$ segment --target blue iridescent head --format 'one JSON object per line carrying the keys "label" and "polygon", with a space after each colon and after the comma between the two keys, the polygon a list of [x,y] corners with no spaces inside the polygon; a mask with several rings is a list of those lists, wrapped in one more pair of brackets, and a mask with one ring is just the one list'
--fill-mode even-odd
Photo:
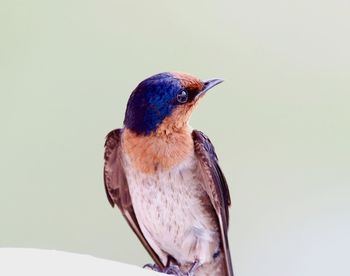
{"label": "blue iridescent head", "polygon": [[204,82],[190,75],[182,73],[169,73],[168,72],[154,75],[141,82],[132,93],[128,102],[124,122],[124,126],[137,134],[148,135],[155,131],[165,118],[169,117],[174,111],[180,107],[189,106],[193,105],[196,100],[208,90],[223,81],[218,79],[210,80]]}

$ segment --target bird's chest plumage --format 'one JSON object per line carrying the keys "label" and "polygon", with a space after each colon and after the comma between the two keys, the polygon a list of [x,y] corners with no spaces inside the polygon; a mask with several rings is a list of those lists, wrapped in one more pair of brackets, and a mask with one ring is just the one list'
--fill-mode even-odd
{"label": "bird's chest plumage", "polygon": [[198,171],[196,159],[194,153],[190,153],[185,159],[168,169],[157,169],[150,173],[140,171],[136,163],[129,154],[125,153],[124,158],[126,175],[128,182],[130,194],[135,212],[139,223],[145,237],[155,246],[167,254],[171,255],[180,262],[193,262],[197,257],[203,262],[209,261],[218,246],[217,222],[215,220],[210,207],[209,199],[202,188],[201,181],[204,181]]}

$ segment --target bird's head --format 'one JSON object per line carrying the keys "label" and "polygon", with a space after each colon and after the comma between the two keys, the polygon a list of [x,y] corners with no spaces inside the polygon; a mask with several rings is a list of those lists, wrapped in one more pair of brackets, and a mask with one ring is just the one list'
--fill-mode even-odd
{"label": "bird's head", "polygon": [[125,127],[139,135],[148,135],[156,131],[161,127],[169,131],[181,128],[187,125],[190,116],[199,100],[209,89],[222,82],[219,78],[206,81],[202,81],[195,77],[184,73],[172,73],[167,72],[154,75],[142,81],[131,94],[127,106],[124,122]]}

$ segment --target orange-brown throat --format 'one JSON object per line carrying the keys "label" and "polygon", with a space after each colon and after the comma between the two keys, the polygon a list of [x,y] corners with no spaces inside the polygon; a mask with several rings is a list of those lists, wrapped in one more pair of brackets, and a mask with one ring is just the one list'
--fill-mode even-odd
{"label": "orange-brown throat", "polygon": [[177,165],[190,156],[193,152],[193,141],[191,135],[191,130],[187,125],[180,128],[176,127],[172,127],[171,130],[163,124],[167,124],[166,119],[160,127],[155,132],[145,136],[136,134],[128,129],[125,129],[123,133],[123,149],[134,167],[143,173],[152,174],[159,170],[166,171]]}

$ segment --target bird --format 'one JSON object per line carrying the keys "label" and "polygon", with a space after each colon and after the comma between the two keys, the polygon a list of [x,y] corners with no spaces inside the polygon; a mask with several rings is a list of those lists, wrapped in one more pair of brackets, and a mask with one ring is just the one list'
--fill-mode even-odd
{"label": "bird", "polygon": [[152,76],[140,82],[130,95],[125,111],[124,126],[108,133],[105,141],[104,164],[104,181],[107,197],[112,207],[117,206],[128,223],[155,263],[144,266],[159,272],[181,276],[188,275],[233,276],[233,271],[228,239],[229,209],[231,202],[228,184],[218,162],[214,147],[209,138],[202,132],[191,127],[188,123],[192,113],[209,90],[224,81],[220,79],[201,80],[189,74],[180,72],[164,72]]}

